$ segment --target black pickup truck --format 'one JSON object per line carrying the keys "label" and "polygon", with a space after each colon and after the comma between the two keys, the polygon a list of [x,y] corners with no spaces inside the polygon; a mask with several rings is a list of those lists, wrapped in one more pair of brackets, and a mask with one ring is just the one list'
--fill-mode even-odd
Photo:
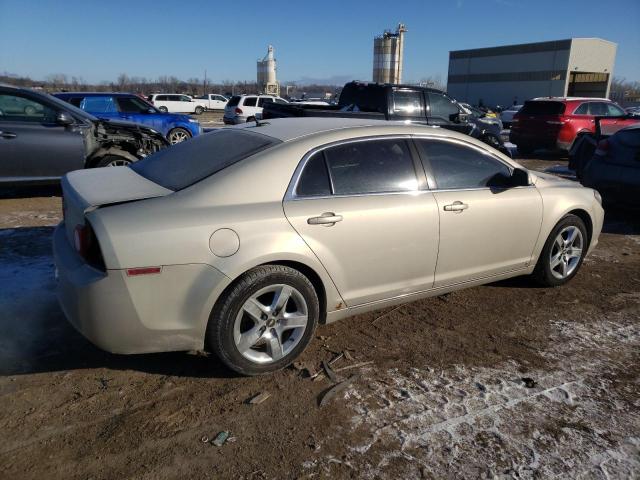
{"label": "black pickup truck", "polygon": [[263,107],[262,119],[290,117],[337,117],[360,118],[380,120],[407,120],[412,122],[439,126],[464,133],[481,140],[497,148],[502,147],[503,143],[500,137],[499,127],[478,121],[466,113],[460,105],[440,90],[412,85],[384,84],[354,81],[346,83],[340,94],[337,105],[298,105],[294,103],[284,104],[272,102]]}

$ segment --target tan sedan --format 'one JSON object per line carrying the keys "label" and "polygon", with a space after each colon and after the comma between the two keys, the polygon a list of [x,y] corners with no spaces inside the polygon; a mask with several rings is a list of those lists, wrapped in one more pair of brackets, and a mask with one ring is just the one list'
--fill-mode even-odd
{"label": "tan sedan", "polygon": [[308,344],[317,325],[372,310],[519,275],[529,275],[546,286],[562,285],[576,275],[585,255],[596,245],[604,217],[598,193],[575,183],[526,170],[494,149],[469,137],[441,128],[359,120],[310,118],[274,120],[215,131],[160,152],[129,167],[116,167],[72,172],[63,179],[64,220],[53,235],[60,303],[71,323],[96,345],[111,352],[128,353],[202,349],[214,351],[227,366],[248,376],[272,371],[290,364]]}

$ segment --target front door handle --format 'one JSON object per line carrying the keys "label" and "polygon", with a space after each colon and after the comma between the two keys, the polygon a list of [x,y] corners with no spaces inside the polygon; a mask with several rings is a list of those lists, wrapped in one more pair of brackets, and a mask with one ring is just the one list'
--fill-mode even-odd
{"label": "front door handle", "polygon": [[468,209],[468,205],[464,203],[459,201],[455,201],[453,204],[447,205],[444,206],[444,210],[447,211],[453,211],[457,213],[463,213],[461,212],[467,209]]}
{"label": "front door handle", "polygon": [[332,226],[336,223],[342,221],[343,217],[332,212],[325,212],[319,216],[315,217],[311,217],[306,220],[309,225],[317,225]]}
{"label": "front door handle", "polygon": [[13,133],[0,131],[0,137],[8,139],[12,139],[17,137],[17,135]]}

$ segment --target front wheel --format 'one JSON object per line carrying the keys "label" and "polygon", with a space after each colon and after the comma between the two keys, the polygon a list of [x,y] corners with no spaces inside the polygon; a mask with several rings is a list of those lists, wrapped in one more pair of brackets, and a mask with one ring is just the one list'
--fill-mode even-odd
{"label": "front wheel", "polygon": [[313,335],[319,320],[319,301],[314,288],[309,279],[297,270],[282,265],[265,265],[253,269],[239,277],[219,299],[210,318],[206,336],[206,345],[231,369],[243,375],[257,375],[272,372],[286,367],[306,348]]}
{"label": "front wheel", "polygon": [[588,237],[584,221],[575,215],[569,214],[561,219],[551,232],[544,246],[533,274],[534,279],[541,285],[552,287],[563,285],[573,278],[577,273],[582,264],[588,248]]}
{"label": "front wheel", "polygon": [[191,136],[188,131],[182,128],[175,128],[168,133],[167,139],[171,145],[175,144],[180,143],[191,138]]}
{"label": "front wheel", "polygon": [[106,167],[127,166],[133,162],[131,160],[117,155],[106,155],[95,162],[94,166],[98,168]]}
{"label": "front wheel", "polygon": [[195,109],[195,114],[200,115],[204,112],[204,108],[201,106],[197,106]]}

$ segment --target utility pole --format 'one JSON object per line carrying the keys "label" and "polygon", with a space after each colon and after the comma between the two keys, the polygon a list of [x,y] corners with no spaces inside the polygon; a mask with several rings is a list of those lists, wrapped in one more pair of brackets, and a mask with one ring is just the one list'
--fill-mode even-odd
{"label": "utility pole", "polygon": [[206,87],[207,83],[207,71],[205,68],[204,74],[203,91],[203,95],[207,95]]}

